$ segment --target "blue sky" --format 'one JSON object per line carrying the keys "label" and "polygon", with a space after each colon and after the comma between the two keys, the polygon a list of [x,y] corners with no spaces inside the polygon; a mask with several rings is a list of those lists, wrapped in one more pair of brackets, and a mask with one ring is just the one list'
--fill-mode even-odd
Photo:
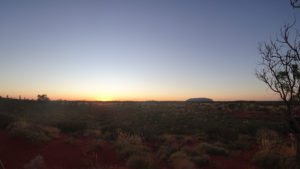
{"label": "blue sky", "polygon": [[0,1],[0,74],[1,80],[0,95],[16,97],[21,96],[31,98],[35,98],[37,94],[47,93],[52,99],[118,100],[184,100],[191,97],[208,97],[218,100],[276,100],[278,97],[268,90],[266,86],[255,77],[255,69],[260,58],[257,48],[259,43],[268,40],[276,35],[284,24],[292,22],[294,16],[299,19],[300,10],[294,9],[290,6],[288,0],[226,0],[218,0],[214,1],[204,0],[148,0],[137,0],[77,1],[73,0],[25,1]]}

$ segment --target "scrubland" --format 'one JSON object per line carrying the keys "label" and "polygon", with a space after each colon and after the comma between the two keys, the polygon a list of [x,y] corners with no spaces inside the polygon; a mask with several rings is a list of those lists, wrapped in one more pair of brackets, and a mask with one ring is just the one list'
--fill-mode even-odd
{"label": "scrubland", "polygon": [[41,101],[0,99],[0,159],[6,169],[36,169],[40,168],[55,169],[71,168],[86,169],[122,169],[126,168],[133,169],[195,169],[199,168],[234,169],[253,169],[257,168],[274,169],[292,169],[295,165],[295,144],[283,115],[285,110],[284,105],[279,102],[215,102],[209,103],[199,102],[109,102]]}

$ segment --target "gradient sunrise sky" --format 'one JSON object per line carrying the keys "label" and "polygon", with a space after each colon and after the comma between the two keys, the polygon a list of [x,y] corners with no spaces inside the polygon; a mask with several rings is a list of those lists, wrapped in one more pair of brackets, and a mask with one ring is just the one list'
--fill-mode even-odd
{"label": "gradient sunrise sky", "polygon": [[[52,99],[89,100],[183,100],[193,97],[207,97],[217,100],[278,100],[277,96],[255,77],[255,69],[260,59],[258,51],[258,44],[275,36],[283,25],[292,21],[294,17],[299,18],[300,10],[292,9],[288,0],[171,0],[77,0],[25,0],[2,0],[0,6],[0,96],[35,98],[37,94],[46,94]],[[300,25],[298,20],[297,27]]]}

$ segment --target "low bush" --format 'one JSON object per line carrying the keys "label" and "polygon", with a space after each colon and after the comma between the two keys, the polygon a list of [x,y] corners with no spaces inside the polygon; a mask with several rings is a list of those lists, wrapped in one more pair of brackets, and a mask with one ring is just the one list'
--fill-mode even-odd
{"label": "low bush", "polygon": [[183,158],[184,159],[179,159],[171,163],[172,167],[175,169],[195,169],[195,165],[194,164],[191,160]]}
{"label": "low bush", "polygon": [[294,156],[290,157],[292,156],[286,156],[288,157],[283,157],[281,161],[281,168],[284,169],[295,169],[296,167],[296,157]]}
{"label": "low bush", "polygon": [[170,155],[172,156],[170,156],[168,161],[171,162],[173,162],[179,159],[189,159],[189,158],[186,153],[182,151],[179,151],[174,153]]}
{"label": "low bush", "polygon": [[8,125],[14,121],[14,117],[11,115],[4,113],[0,113],[0,129],[5,129]]}
{"label": "low bush", "polygon": [[29,123],[25,121],[18,121],[13,123],[8,127],[10,134],[14,137],[19,138],[23,138],[31,140],[32,142],[39,143],[44,143],[49,141],[59,136],[59,130],[53,127],[48,126],[34,125]]}
{"label": "low bush", "polygon": [[266,150],[256,153],[255,156],[253,158],[253,162],[258,166],[267,169],[280,169],[281,167],[280,168],[282,158],[281,158],[280,154]]}
{"label": "low bush", "polygon": [[74,137],[67,137],[64,141],[64,143],[75,146],[79,145],[78,139],[77,141]]}
{"label": "low bush", "polygon": [[122,158],[126,159],[130,157],[130,156],[137,155],[144,155],[148,153],[149,151],[145,146],[139,145],[122,144],[119,144],[115,146],[117,151]]}
{"label": "low bush", "polygon": [[28,163],[24,165],[24,169],[45,169],[46,167],[45,168],[45,163],[43,157],[40,155],[38,155]]}
{"label": "low bush", "polygon": [[221,147],[205,143],[202,143],[196,147],[196,151],[198,152],[202,152],[212,155],[224,155],[224,156],[228,155],[228,154],[227,150]]}
{"label": "low bush", "polygon": [[149,149],[142,144],[142,139],[141,137],[137,135],[133,135],[123,132],[118,132],[118,134],[117,139],[115,144],[115,148],[119,154],[122,158],[126,159],[134,155],[144,155],[148,153],[149,151]]}
{"label": "low bush", "polygon": [[100,129],[87,129],[83,132],[83,136],[86,137],[90,137],[98,139],[98,138],[102,138],[102,133]]}
{"label": "low bush", "polygon": [[65,120],[67,121],[62,121],[56,124],[57,128],[58,128],[63,132],[69,134],[73,134],[77,132],[82,132],[86,129],[87,125],[85,123],[78,121]]}
{"label": "low bush", "polygon": [[156,155],[159,161],[164,161],[168,160],[169,156],[173,153],[179,150],[179,148],[177,144],[173,144],[169,145],[168,144],[164,144],[160,146],[158,150]]}
{"label": "low bush", "polygon": [[197,151],[194,149],[190,147],[184,147],[180,150],[184,152],[188,155],[188,157],[197,167],[201,167],[206,165],[210,163],[210,157],[202,152],[198,151]]}
{"label": "low bush", "polygon": [[195,163],[194,164],[198,165],[197,166],[197,167],[201,167],[209,164],[210,162],[210,157],[208,155],[204,154],[200,155],[199,155],[191,157],[191,161]]}
{"label": "low bush", "polygon": [[279,135],[278,135],[276,131],[268,129],[259,129],[256,134],[257,143],[264,149],[266,150],[270,150],[275,148],[279,145],[280,141]]}
{"label": "low bush", "polygon": [[245,150],[250,150],[255,143],[255,137],[252,137],[248,135],[240,134],[237,139],[237,140],[234,141],[230,143],[228,143],[228,148],[233,149],[247,151]]}
{"label": "low bush", "polygon": [[154,164],[153,160],[149,155],[145,156],[142,156],[134,155],[130,157],[127,161],[127,166],[133,169],[152,169],[154,168]]}
{"label": "low bush", "polygon": [[118,134],[117,139],[117,141],[123,144],[139,145],[143,144],[142,143],[142,137],[138,135],[134,134],[130,134],[125,132],[119,131],[116,133]]}
{"label": "low bush", "polygon": [[100,150],[104,147],[105,143],[106,142],[102,139],[95,139],[90,142],[92,143],[90,143],[93,148]]}

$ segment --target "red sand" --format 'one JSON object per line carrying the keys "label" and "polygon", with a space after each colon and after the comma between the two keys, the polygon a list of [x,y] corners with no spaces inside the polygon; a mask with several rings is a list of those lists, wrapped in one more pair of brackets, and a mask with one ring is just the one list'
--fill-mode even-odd
{"label": "red sand", "polygon": [[38,155],[40,154],[44,159],[46,166],[51,169],[59,169],[63,168],[68,169],[85,169],[89,167],[89,164],[98,165],[112,165],[125,166],[124,161],[121,160],[113,150],[112,144],[107,143],[101,151],[92,151],[85,153],[88,147],[89,143],[88,139],[76,139],[76,145],[68,144],[64,140],[68,137],[61,134],[60,138],[54,140],[46,144],[42,145],[36,145],[26,140],[12,138],[7,131],[0,130],[0,159],[3,163],[6,169],[22,169],[26,163],[27,163]]}
{"label": "red sand", "polygon": [[[0,159],[3,163],[6,169],[22,169],[25,164],[40,154],[43,158],[48,169],[84,169],[99,166],[115,166],[118,168],[126,169],[125,165],[125,161],[120,158],[113,149],[112,143],[105,143],[105,146],[100,150],[92,150],[88,151],[89,144],[89,140],[86,138],[75,139],[77,145],[67,144],[66,142],[67,136],[62,135],[57,139],[43,145],[36,145],[26,140],[12,138],[6,130],[0,130]],[[211,164],[202,168],[207,169],[258,169],[251,162],[252,157],[257,150],[253,150],[250,152],[243,152],[230,156],[225,157],[223,156],[211,156]],[[167,164],[159,164],[159,168],[169,168]]]}

